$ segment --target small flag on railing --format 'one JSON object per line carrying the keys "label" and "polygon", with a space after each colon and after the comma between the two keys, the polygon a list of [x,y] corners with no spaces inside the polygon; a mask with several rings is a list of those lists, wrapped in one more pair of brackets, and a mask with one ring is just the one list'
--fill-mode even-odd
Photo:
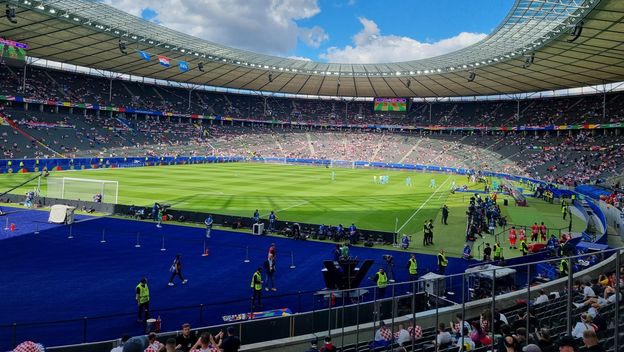
{"label": "small flag on railing", "polygon": [[159,64],[165,67],[170,67],[170,59],[164,56],[160,55],[158,55]]}
{"label": "small flag on railing", "polygon": [[143,51],[139,51],[139,53],[140,57],[146,61],[150,61],[151,59],[151,57],[149,53]]}
{"label": "small flag on railing", "polygon": [[185,72],[189,70],[188,63],[184,61],[179,61],[179,68],[181,72]]}

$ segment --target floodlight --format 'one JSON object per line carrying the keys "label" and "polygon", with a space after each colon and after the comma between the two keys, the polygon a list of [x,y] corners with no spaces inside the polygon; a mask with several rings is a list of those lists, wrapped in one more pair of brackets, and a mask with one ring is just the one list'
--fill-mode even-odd
{"label": "floodlight", "polygon": [[468,78],[468,82],[472,82],[474,81],[476,77],[476,73],[474,71],[470,71]]}
{"label": "floodlight", "polygon": [[120,52],[126,55],[128,54],[127,49],[126,42],[125,42],[120,39],[119,40],[118,45]]}
{"label": "floodlight", "polygon": [[10,7],[7,3],[5,13],[6,18],[12,23],[17,25],[17,21],[15,20],[16,16],[16,9],[12,7]]}
{"label": "floodlight", "polygon": [[571,36],[567,41],[567,42],[571,43],[578,39],[581,35],[582,34],[583,26],[584,25],[583,21],[580,21],[580,22],[576,24],[572,31]]}
{"label": "floodlight", "polygon": [[531,55],[527,56],[526,55],[525,61],[523,67],[525,69],[531,66],[534,62],[535,57],[535,53],[531,53]]}

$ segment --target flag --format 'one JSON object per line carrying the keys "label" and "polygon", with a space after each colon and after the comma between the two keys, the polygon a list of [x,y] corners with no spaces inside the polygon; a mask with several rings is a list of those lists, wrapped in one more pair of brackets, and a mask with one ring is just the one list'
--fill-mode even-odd
{"label": "flag", "polygon": [[165,67],[170,67],[170,59],[164,56],[160,55],[158,55],[159,64]]}
{"label": "flag", "polygon": [[150,54],[146,52],[142,51],[139,51],[139,53],[140,57],[146,61],[150,61],[151,59]]}
{"label": "flag", "polygon": [[179,61],[179,68],[181,72],[185,72],[189,70],[188,63],[184,61]]}

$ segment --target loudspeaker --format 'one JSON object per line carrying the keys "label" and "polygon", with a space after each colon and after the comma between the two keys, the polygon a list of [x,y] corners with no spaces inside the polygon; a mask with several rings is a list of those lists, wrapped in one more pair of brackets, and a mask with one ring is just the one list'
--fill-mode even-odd
{"label": "loudspeaker", "polygon": [[504,206],[508,206],[508,199],[504,199],[503,202],[503,204]]}

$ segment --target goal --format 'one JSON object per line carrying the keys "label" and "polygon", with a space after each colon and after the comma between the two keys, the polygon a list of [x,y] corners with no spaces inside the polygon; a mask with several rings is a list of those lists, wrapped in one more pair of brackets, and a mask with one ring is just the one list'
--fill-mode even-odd
{"label": "goal", "polygon": [[118,181],[64,177],[47,177],[47,186],[46,197],[53,198],[89,201],[93,201],[96,194],[101,194],[103,203],[109,203],[118,204]]}

